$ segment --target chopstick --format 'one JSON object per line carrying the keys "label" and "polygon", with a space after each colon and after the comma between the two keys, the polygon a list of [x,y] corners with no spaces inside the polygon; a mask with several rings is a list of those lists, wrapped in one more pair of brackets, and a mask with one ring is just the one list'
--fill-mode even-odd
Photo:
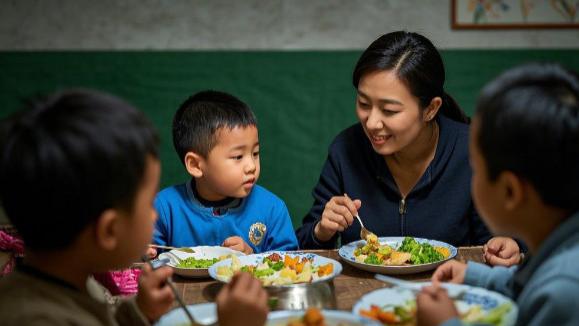
{"label": "chopstick", "polygon": [[[180,295],[173,282],[169,277],[166,281],[166,284],[170,287],[174,294],[176,299],[178,302],[180,306],[184,311],[191,325],[196,326],[194,325],[199,325],[195,320],[187,308],[187,307]],[[148,265],[153,269],[157,268],[152,263],[150,259],[145,255],[143,258]]]}

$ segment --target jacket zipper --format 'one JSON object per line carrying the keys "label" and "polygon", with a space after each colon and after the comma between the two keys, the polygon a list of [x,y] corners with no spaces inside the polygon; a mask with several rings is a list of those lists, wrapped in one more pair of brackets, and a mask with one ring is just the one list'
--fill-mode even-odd
{"label": "jacket zipper", "polygon": [[402,197],[399,203],[399,211],[401,226],[401,236],[405,236],[405,232],[404,215],[406,214],[407,208],[406,201],[405,197]]}

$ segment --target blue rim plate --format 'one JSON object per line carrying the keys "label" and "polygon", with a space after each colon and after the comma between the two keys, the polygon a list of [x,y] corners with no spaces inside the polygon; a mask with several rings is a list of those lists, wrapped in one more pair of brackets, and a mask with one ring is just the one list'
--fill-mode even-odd
{"label": "blue rim plate", "polygon": [[[421,238],[414,238],[417,242],[422,243],[426,242],[434,246],[439,246],[448,248],[450,252],[449,257],[440,261],[432,263],[424,264],[397,266],[393,266],[375,265],[357,262],[354,256],[354,250],[360,246],[364,245],[367,242],[364,240],[359,240],[342,246],[339,250],[339,256],[347,263],[359,269],[375,273],[394,275],[413,274],[428,271],[434,269],[442,263],[455,257],[458,251],[456,247],[441,241],[432,240]],[[396,248],[401,244],[405,237],[381,237],[377,240],[383,245],[389,245]]]}
{"label": "blue rim plate", "polygon": [[[256,265],[262,263],[263,259],[273,253],[276,253],[282,256],[289,255],[294,257],[299,255],[300,260],[304,257],[309,259],[313,259],[313,266],[324,265],[329,263],[333,263],[333,274],[325,276],[312,281],[312,283],[331,280],[341,273],[342,269],[342,265],[336,260],[310,253],[296,252],[273,251],[269,252],[238,257],[242,266],[249,265]],[[231,262],[231,259],[226,259],[211,266],[208,271],[209,275],[214,279],[225,283],[229,282],[229,278],[217,275],[217,268],[221,266],[230,266]],[[292,286],[296,284],[291,284],[289,285],[279,285],[265,286],[268,287],[283,287]]]}
{"label": "blue rim plate", "polygon": [[[518,311],[517,305],[510,299],[499,293],[482,288],[459,284],[454,284],[446,283],[442,285],[447,289],[450,296],[454,294],[463,293],[460,300],[454,302],[460,314],[467,311],[472,307],[476,305],[480,305],[484,314],[504,303],[509,303],[511,308],[503,317],[500,325],[509,326],[515,324]],[[353,313],[359,315],[361,309],[368,310],[373,305],[381,307],[388,305],[403,305],[410,300],[415,300],[415,295],[411,290],[398,287],[384,288],[372,291],[363,296],[357,301],[352,309]],[[416,283],[416,285],[431,285],[430,281],[421,283]]]}
{"label": "blue rim plate", "polygon": [[[201,303],[203,304],[188,305],[187,307],[188,309],[194,317],[196,322],[203,325],[208,325],[213,323],[217,321],[217,308],[215,303]],[[163,316],[161,318],[154,326],[166,326],[187,325],[189,322],[186,315],[182,309],[183,308],[175,308]]]}
{"label": "blue rim plate", "polygon": [[[325,325],[332,326],[366,325],[377,326],[381,326],[382,324],[376,321],[358,316],[349,312],[334,310],[321,310],[325,321]],[[299,320],[304,315],[305,311],[299,311],[286,310],[282,311],[274,311],[269,314],[266,326],[286,326],[291,321]]]}
{"label": "blue rim plate", "polygon": [[198,259],[212,259],[227,255],[244,255],[243,253],[229,248],[218,246],[195,246],[197,247],[189,247],[194,250],[194,253],[189,253],[178,250],[172,250],[168,252],[162,253],[159,255],[158,259],[168,258],[169,262],[167,265],[171,266],[176,274],[185,277],[198,278],[209,277],[208,268],[185,268],[177,267],[180,258],[182,260],[191,257]]}

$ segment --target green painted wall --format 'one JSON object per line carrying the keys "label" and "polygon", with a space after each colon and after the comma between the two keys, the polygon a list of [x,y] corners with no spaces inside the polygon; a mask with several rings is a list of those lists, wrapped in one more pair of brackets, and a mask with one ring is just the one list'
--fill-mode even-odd
{"label": "green painted wall", "polygon": [[[361,51],[253,52],[96,52],[0,52],[0,119],[19,107],[22,99],[37,94],[44,94],[59,89],[77,86],[94,88],[114,93],[128,100],[143,110],[160,130],[162,139],[161,157],[163,165],[162,187],[184,181],[187,177],[172,147],[170,129],[172,116],[178,105],[190,94],[203,89],[215,89],[230,92],[244,100],[254,109],[259,121],[262,164],[262,173],[259,183],[285,199],[296,226],[312,204],[310,192],[317,180],[330,141],[340,130],[356,121],[354,113],[354,91],[351,85],[351,71]],[[579,71],[579,50],[447,50],[443,52],[447,70],[447,90],[463,107],[468,114],[472,112],[478,91],[487,82],[506,68],[528,61],[555,61]]]}

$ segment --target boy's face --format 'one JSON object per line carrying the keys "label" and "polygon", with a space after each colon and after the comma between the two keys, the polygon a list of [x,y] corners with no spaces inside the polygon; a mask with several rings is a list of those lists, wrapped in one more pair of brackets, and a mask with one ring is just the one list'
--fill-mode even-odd
{"label": "boy's face", "polygon": [[508,234],[508,224],[509,218],[504,208],[505,198],[505,189],[502,189],[502,182],[494,182],[489,179],[485,158],[482,155],[477,141],[480,125],[478,118],[475,118],[471,124],[471,128],[469,144],[470,163],[472,168],[472,175],[471,188],[473,200],[477,210],[484,221],[493,233],[500,234]]}
{"label": "boy's face", "polygon": [[160,161],[150,156],[148,156],[144,175],[135,197],[132,213],[124,213],[121,220],[120,227],[122,228],[120,233],[123,237],[120,241],[119,252],[119,258],[120,265],[125,265],[129,263],[138,261],[145,253],[152,238],[155,222],[157,217],[157,213],[153,205],[155,196],[158,190],[160,174]]}
{"label": "boy's face", "polygon": [[226,128],[221,128],[216,132],[217,144],[201,162],[201,167],[203,174],[201,178],[197,180],[197,188],[200,194],[204,199],[214,201],[223,199],[229,197],[242,198],[248,196],[259,177],[260,171],[259,146],[258,131],[256,126],[249,126],[245,128],[237,127],[232,129]]}

